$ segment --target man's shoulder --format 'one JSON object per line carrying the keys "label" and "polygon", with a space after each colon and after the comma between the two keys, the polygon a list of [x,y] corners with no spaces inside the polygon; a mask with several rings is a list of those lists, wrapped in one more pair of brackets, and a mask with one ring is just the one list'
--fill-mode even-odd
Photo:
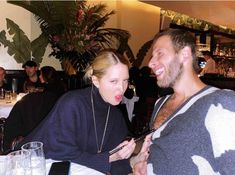
{"label": "man's shoulder", "polygon": [[219,88],[215,91],[214,91],[213,95],[215,96],[230,97],[234,98],[235,96],[235,91],[228,89],[219,89]]}
{"label": "man's shoulder", "polygon": [[213,92],[207,95],[204,100],[206,100],[208,102],[210,101],[212,103],[216,105],[216,104],[220,104],[228,106],[234,106],[235,102],[235,91],[227,89],[218,89]]}

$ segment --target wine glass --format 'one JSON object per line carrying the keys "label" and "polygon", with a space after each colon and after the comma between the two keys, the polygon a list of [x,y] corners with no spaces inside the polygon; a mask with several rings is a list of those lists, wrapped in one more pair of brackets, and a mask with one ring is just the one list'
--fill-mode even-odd
{"label": "wine glass", "polygon": [[11,91],[7,90],[5,92],[5,97],[6,103],[11,103],[12,98],[11,93]]}
{"label": "wine glass", "polygon": [[32,175],[46,175],[46,165],[44,153],[43,148],[43,143],[41,142],[36,141],[34,142],[29,142],[25,144],[21,147],[22,150],[26,150],[30,152],[31,158],[31,171]]}
{"label": "wine glass", "polygon": [[17,150],[19,151],[15,151],[8,154],[7,163],[7,170],[6,168],[7,173],[5,174],[10,175],[31,175],[31,169],[30,164],[31,166],[30,156],[30,152],[26,150]]}

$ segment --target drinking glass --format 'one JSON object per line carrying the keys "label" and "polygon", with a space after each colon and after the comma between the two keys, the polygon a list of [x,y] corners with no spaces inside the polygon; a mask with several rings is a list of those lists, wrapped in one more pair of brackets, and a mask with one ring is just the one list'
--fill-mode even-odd
{"label": "drinking glass", "polygon": [[19,151],[15,151],[8,154],[7,165],[7,175],[31,175],[31,170],[30,163],[31,165],[30,158],[30,152],[26,150],[17,150]]}
{"label": "drinking glass", "polygon": [[5,94],[5,99],[7,103],[10,103],[12,99],[11,92],[12,91],[7,91],[6,89]]}
{"label": "drinking glass", "polygon": [[30,152],[31,158],[31,171],[32,175],[46,175],[46,165],[44,153],[43,148],[43,144],[44,143],[35,141],[36,142],[31,142],[24,144],[21,148],[22,150],[26,150]]}
{"label": "drinking glass", "polygon": [[4,99],[5,97],[5,90],[2,88],[0,88],[0,99]]}

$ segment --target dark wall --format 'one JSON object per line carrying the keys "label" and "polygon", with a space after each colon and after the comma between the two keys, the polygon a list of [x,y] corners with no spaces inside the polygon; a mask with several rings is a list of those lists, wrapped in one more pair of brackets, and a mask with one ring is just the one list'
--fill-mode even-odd
{"label": "dark wall", "polygon": [[235,78],[230,78],[218,77],[214,77],[206,76],[208,77],[204,76],[206,77],[200,77],[201,80],[205,83],[209,85],[217,87],[223,89],[228,89],[235,90]]}
{"label": "dark wall", "polygon": [[[63,81],[67,87],[68,91],[69,90],[77,89],[85,87],[85,84],[83,80],[83,73],[78,73],[77,75],[73,75],[69,76],[63,71],[57,71],[58,74],[61,80],[63,80]],[[10,86],[11,88],[12,80],[12,79],[16,79],[17,83],[17,93],[23,92],[23,84],[27,76],[24,70],[6,70],[6,78],[7,82]]]}

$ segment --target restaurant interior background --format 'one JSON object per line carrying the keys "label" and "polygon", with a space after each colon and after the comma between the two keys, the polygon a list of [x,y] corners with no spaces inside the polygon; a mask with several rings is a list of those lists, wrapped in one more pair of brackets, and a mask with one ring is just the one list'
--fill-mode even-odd
{"label": "restaurant interior background", "polygon": [[[160,8],[142,2],[136,1],[100,1],[88,0],[88,3],[103,3],[107,5],[107,11],[115,10],[116,14],[112,15],[110,19],[107,22],[105,27],[109,27],[118,28],[124,29],[130,32],[131,36],[129,43],[135,55],[136,54],[141,45],[145,42],[151,39],[158,30],[159,30]],[[6,30],[6,18],[10,19],[19,25],[19,26],[31,40],[37,37],[41,32],[38,24],[35,20],[34,16],[28,11],[18,6],[10,4],[5,1],[0,1],[0,9],[1,13],[0,18],[0,30]],[[22,69],[22,64],[17,64],[15,60],[7,53],[7,48],[4,48],[1,44],[0,51],[0,65],[4,65],[5,69]],[[49,46],[48,46],[42,62],[40,66],[51,65],[57,69],[57,70],[61,70],[61,66],[58,60],[48,57],[50,50]]]}
{"label": "restaurant interior background", "polygon": [[[130,32],[131,36],[129,44],[135,56],[142,45],[153,37],[164,25],[168,25],[167,21],[163,24],[161,20],[160,13],[161,8],[163,9],[167,9],[184,14],[194,18],[200,19],[219,26],[222,28],[235,28],[234,16],[235,14],[235,2],[229,1],[230,2],[210,1],[160,1],[148,1],[126,0],[109,1],[107,0],[88,0],[88,3],[94,4],[99,3],[103,3],[107,5],[109,11],[115,10],[116,14],[112,16],[107,22],[105,27],[110,27],[124,29]],[[39,36],[41,32],[39,26],[32,13],[18,6],[10,4],[5,1],[0,1],[0,9],[1,13],[0,18],[0,30],[6,30],[6,18],[10,19],[19,25],[19,26],[31,40],[32,40]],[[9,70],[17,70],[22,69],[22,64],[18,64],[14,59],[14,58],[7,53],[7,49],[2,44],[0,47],[0,65]],[[48,56],[51,51],[49,46],[48,46],[42,60],[40,66],[49,65],[54,66],[57,70],[61,70],[61,65],[58,60]],[[146,65],[150,57],[150,51],[147,55],[142,63],[142,66]]]}

